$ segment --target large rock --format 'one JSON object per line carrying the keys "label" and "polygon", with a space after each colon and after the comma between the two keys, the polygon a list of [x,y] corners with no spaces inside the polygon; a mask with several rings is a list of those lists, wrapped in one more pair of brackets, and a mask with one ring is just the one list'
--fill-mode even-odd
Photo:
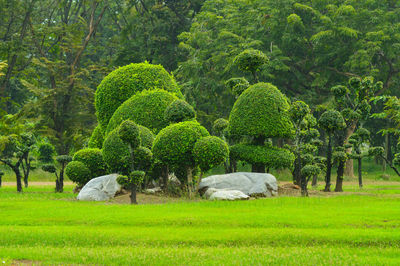
{"label": "large rock", "polygon": [[101,176],[90,180],[81,190],[77,197],[78,200],[89,201],[105,201],[110,199],[114,197],[117,191],[119,191],[121,188],[117,181],[118,174],[111,174],[109,175]]}
{"label": "large rock", "polygon": [[199,185],[199,190],[205,191],[210,188],[220,189],[227,190],[238,190],[249,196],[264,196],[269,197],[277,195],[278,191],[278,187],[276,178],[273,175],[264,173],[236,172],[238,173],[233,173],[221,175],[215,175],[202,179]]}
{"label": "large rock", "polygon": [[211,200],[245,200],[249,199],[249,196],[238,190],[229,190],[212,188],[208,188],[204,194],[204,197]]}

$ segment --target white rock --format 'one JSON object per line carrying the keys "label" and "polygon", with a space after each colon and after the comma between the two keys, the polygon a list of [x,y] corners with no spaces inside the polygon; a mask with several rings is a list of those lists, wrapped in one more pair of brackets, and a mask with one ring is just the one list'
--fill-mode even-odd
{"label": "white rock", "polygon": [[199,190],[209,188],[213,188],[227,190],[238,190],[249,196],[260,196],[260,195],[268,197],[275,196],[277,195],[278,187],[276,178],[273,175],[265,173],[239,172],[235,173],[220,175],[215,175],[202,179],[199,185]]}
{"label": "white rock", "polygon": [[159,187],[155,187],[155,188],[146,189],[144,192],[147,194],[155,194],[162,191],[163,190]]}
{"label": "white rock", "polygon": [[220,189],[210,188],[205,192],[204,197],[211,200],[244,200],[249,199],[249,196],[238,190],[228,190]]}
{"label": "white rock", "polygon": [[111,174],[108,175],[97,177],[90,180],[81,190],[77,197],[78,200],[87,201],[105,201],[110,199],[114,197],[117,191],[119,191],[121,188],[117,181],[118,174]]}

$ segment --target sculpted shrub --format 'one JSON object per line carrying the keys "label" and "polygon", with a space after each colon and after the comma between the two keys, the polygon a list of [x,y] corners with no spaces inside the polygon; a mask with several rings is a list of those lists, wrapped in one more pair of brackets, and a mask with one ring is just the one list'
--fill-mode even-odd
{"label": "sculpted shrub", "polygon": [[187,103],[186,101],[180,100],[176,100],[170,104],[166,109],[164,115],[164,119],[170,123],[176,123],[194,119],[196,116],[196,114],[192,106]]}

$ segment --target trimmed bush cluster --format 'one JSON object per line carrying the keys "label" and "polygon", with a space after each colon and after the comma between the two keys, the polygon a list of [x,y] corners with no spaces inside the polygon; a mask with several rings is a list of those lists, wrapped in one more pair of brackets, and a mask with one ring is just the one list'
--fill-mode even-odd
{"label": "trimmed bush cluster", "polygon": [[102,156],[101,150],[96,148],[87,148],[79,151],[75,153],[73,157],[73,161],[77,161],[81,162],[89,169],[91,174],[91,178],[93,178],[106,174],[106,166]]}
{"label": "trimmed bush cluster", "polygon": [[269,83],[257,83],[243,92],[237,100],[234,105],[229,118],[229,130],[231,135],[246,136],[261,136],[266,138],[273,137],[291,137],[293,128],[288,113],[289,105],[284,95],[273,85]]}
{"label": "trimmed bush cluster", "polygon": [[70,180],[76,183],[80,186],[82,186],[88,182],[91,178],[91,173],[88,167],[83,163],[79,161],[71,161],[66,167],[65,171]]}
{"label": "trimmed bush cluster", "polygon": [[164,112],[171,103],[178,99],[175,95],[164,90],[155,89],[157,90],[146,90],[136,94],[122,104],[115,112],[109,122],[107,127],[106,134],[107,134],[120,125],[122,121],[129,119],[140,125],[147,127],[153,132],[157,133],[160,130],[168,125],[168,121],[164,119]]}
{"label": "trimmed bush cluster", "polygon": [[164,119],[170,123],[176,123],[194,119],[196,116],[196,114],[192,106],[190,105],[185,101],[178,99],[171,103],[166,109],[164,115]]}
{"label": "trimmed bush cluster", "polygon": [[92,134],[89,140],[88,145],[89,148],[96,148],[101,149],[103,144],[104,138],[100,125],[97,125]]}
{"label": "trimmed bush cluster", "polygon": [[213,134],[220,137],[227,135],[226,134],[227,129],[228,131],[229,121],[223,118],[220,118],[214,121],[212,131],[213,129]]}
{"label": "trimmed bush cluster", "polygon": [[164,163],[165,165],[176,166],[183,164],[190,166],[194,165],[193,149],[196,141],[202,137],[209,136],[209,132],[196,121],[187,121],[185,122],[173,124],[161,130],[155,139],[152,151],[156,159]]}
{"label": "trimmed bush cluster", "polygon": [[139,133],[141,141],[141,145],[149,149],[151,149],[155,138],[155,135],[147,128],[143,126],[139,125],[138,124],[139,128]]}
{"label": "trimmed bush cluster", "polygon": [[157,88],[172,92],[181,97],[183,97],[173,77],[160,65],[153,65],[146,62],[144,63],[127,65],[119,68],[113,71],[102,80],[96,91],[95,99],[95,103],[98,121],[103,131],[107,128],[108,122],[118,107],[136,93],[145,90],[153,89]]}
{"label": "trimmed bush cluster", "polygon": [[253,72],[257,71],[259,67],[263,65],[268,61],[268,57],[261,51],[253,49],[247,49],[245,50],[235,57],[234,62],[238,67],[240,70],[244,71]]}
{"label": "trimmed bush cluster", "polygon": [[118,127],[110,132],[106,138],[104,142],[102,151],[104,160],[108,166],[111,172],[121,173],[127,169],[130,165],[130,153],[129,148],[119,137],[118,132],[120,127]]}
{"label": "trimmed bush cluster", "polygon": [[118,134],[119,138],[125,143],[129,145],[131,149],[134,149],[140,146],[141,141],[140,138],[139,128],[133,121],[129,120],[124,120],[119,127]]}
{"label": "trimmed bush cluster", "polygon": [[200,139],[196,142],[193,151],[196,165],[198,165],[203,172],[210,170],[212,168],[221,164],[228,158],[229,154],[229,149],[227,143],[218,137],[214,136],[208,136]]}

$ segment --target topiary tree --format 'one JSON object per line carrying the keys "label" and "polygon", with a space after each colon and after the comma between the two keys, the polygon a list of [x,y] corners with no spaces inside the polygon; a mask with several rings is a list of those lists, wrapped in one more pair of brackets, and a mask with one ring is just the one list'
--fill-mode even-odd
{"label": "topiary tree", "polygon": [[86,165],[90,171],[91,173],[91,178],[95,178],[96,177],[101,176],[107,173],[107,170],[106,165],[103,159],[101,150],[97,148],[86,148],[81,150],[80,150],[74,154],[73,159],[73,161],[79,161]]}
{"label": "topiary tree", "polygon": [[248,81],[245,78],[241,77],[239,78],[232,78],[226,81],[225,84],[228,89],[236,96],[236,98],[240,96],[242,92],[246,90],[250,85]]}
{"label": "topiary tree", "polygon": [[139,125],[138,124],[139,129],[139,133],[141,141],[141,146],[145,147],[149,149],[151,149],[155,138],[155,135],[147,128],[143,126]]}
{"label": "topiary tree", "polygon": [[358,162],[358,175],[359,187],[361,188],[363,187],[362,172],[362,160],[363,158],[368,156],[368,150],[363,152],[363,145],[369,143],[370,133],[367,129],[363,128],[358,128],[355,132],[349,139],[349,143],[352,147],[352,152],[349,156],[353,159],[356,159]]}
{"label": "topiary tree", "polygon": [[97,125],[93,131],[88,143],[88,148],[96,148],[101,149],[103,144],[104,138],[100,125]]}
{"label": "topiary tree", "polygon": [[56,160],[59,166],[59,175],[57,172],[57,168],[55,164],[48,163],[43,165],[42,166],[42,170],[46,172],[53,173],[55,174],[56,178],[56,183],[55,192],[59,192],[61,193],[63,192],[64,180],[64,171],[68,163],[72,161],[72,157],[68,155],[61,155],[56,157]]}
{"label": "topiary tree", "polygon": [[183,121],[195,119],[196,115],[196,114],[192,106],[187,103],[186,101],[178,99],[171,103],[165,110],[164,115],[164,119],[170,123],[174,123],[183,122]]}
{"label": "topiary tree", "polygon": [[116,69],[104,78],[96,90],[95,99],[96,112],[99,124],[103,131],[105,131],[110,119],[119,106],[135,94],[144,90],[159,88],[174,93],[180,97],[183,97],[174,78],[160,65],[153,65],[146,62],[144,63],[136,64],[132,64]]}
{"label": "topiary tree", "polygon": [[226,139],[227,137],[229,122],[229,121],[223,118],[220,118],[214,121],[212,130],[214,135],[219,137],[223,139]]}
{"label": "topiary tree", "polygon": [[110,132],[105,139],[103,146],[102,152],[103,158],[111,172],[116,173],[125,173],[126,174],[127,170],[131,164],[130,160],[131,156],[129,148],[120,138],[118,133],[119,127]]}
{"label": "topiary tree", "polygon": [[56,153],[55,151],[55,147],[52,144],[48,143],[43,143],[39,145],[38,150],[38,154],[39,154],[38,158],[40,162],[48,164],[54,162],[54,158],[53,158]]}
{"label": "topiary tree", "polygon": [[258,82],[257,73],[257,72],[261,66],[268,62],[268,57],[261,51],[253,49],[247,49],[245,50],[235,57],[234,62],[238,67],[241,70],[246,72],[250,72],[253,76],[254,80],[254,82]]}
{"label": "topiary tree", "polygon": [[320,117],[318,123],[320,128],[324,130],[328,134],[327,156],[327,160],[326,175],[325,179],[326,185],[324,191],[328,192],[330,191],[331,181],[332,157],[332,137],[335,132],[339,130],[343,130],[346,126],[345,122],[341,113],[335,110],[326,110]]}
{"label": "topiary tree", "polygon": [[186,181],[188,188],[188,193],[191,198],[193,190],[193,171],[196,165],[193,152],[195,144],[200,138],[209,136],[209,132],[196,121],[184,121],[186,122],[176,123],[171,125],[161,130],[158,135],[157,135],[153,145],[152,151],[155,158],[157,160],[170,169],[179,169],[185,168],[186,172]]}
{"label": "topiary tree", "polygon": [[[267,138],[282,138],[291,137],[293,133],[293,127],[288,113],[289,105],[284,95],[273,85],[269,83],[257,83],[249,88],[241,94],[235,103],[230,114],[229,121],[229,133],[232,138],[242,138],[246,137],[251,139],[251,143],[238,144],[237,148],[231,146],[231,154],[235,156],[235,159],[245,161],[252,164],[252,171],[265,173],[265,167],[271,168],[284,167],[291,167],[293,162],[291,160],[294,158],[290,151],[283,149],[271,149],[273,146],[264,144]],[[266,158],[265,155],[278,156],[283,156],[282,161],[290,164],[284,165],[280,163],[276,165],[272,164],[280,161],[279,158]],[[243,154],[234,152],[245,148],[250,154]]]}
{"label": "topiary tree", "polygon": [[195,163],[199,167],[201,171],[200,176],[200,181],[203,173],[225,162],[229,155],[229,150],[228,146],[226,142],[220,138],[215,136],[206,136],[208,137],[203,137],[198,140],[195,144],[193,151]]}
{"label": "topiary tree", "polygon": [[[78,187],[82,187],[90,180],[92,176],[90,171],[88,167],[83,163],[79,161],[70,161],[72,162],[68,163],[65,169],[65,172],[69,179],[78,185]],[[53,169],[56,169],[53,165]]]}
{"label": "topiary tree", "polygon": [[122,175],[118,176],[117,181],[117,182],[123,186],[126,186],[131,188],[131,194],[130,196],[131,204],[139,204],[137,203],[136,194],[136,188],[140,186],[143,182],[145,176],[145,172],[141,171],[133,171],[127,176]]}
{"label": "topiary tree", "polygon": [[158,90],[146,90],[136,94],[119,106],[111,118],[107,126],[106,135],[121,124],[125,120],[129,119],[138,124],[147,127],[153,132],[157,133],[160,130],[168,125],[169,123],[164,116],[165,111],[171,103],[178,99],[174,94],[166,91],[157,89]]}

